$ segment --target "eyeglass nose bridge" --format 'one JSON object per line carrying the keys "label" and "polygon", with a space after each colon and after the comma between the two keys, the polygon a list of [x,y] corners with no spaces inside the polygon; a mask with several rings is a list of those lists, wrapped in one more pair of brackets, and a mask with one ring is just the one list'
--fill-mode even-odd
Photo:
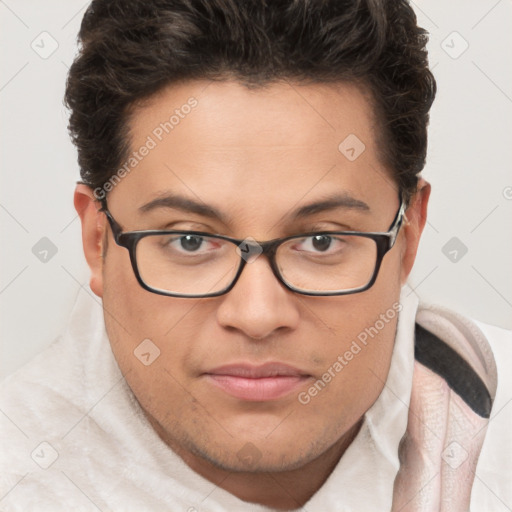
{"label": "eyeglass nose bridge", "polygon": [[284,241],[278,240],[272,240],[265,242],[257,242],[253,237],[248,237],[241,242],[236,248],[237,253],[241,259],[241,265],[230,288],[231,290],[236,284],[245,266],[252,263],[261,256],[265,256],[273,273],[278,282],[288,288],[288,286],[281,275],[277,267],[276,258],[277,250],[279,246]]}
{"label": "eyeglass nose bridge", "polygon": [[237,254],[247,263],[251,263],[256,260],[258,256],[263,255],[267,257],[271,263],[274,258],[278,247],[282,242],[279,240],[273,240],[265,242],[257,242],[253,237],[248,237],[241,242],[236,248]]}

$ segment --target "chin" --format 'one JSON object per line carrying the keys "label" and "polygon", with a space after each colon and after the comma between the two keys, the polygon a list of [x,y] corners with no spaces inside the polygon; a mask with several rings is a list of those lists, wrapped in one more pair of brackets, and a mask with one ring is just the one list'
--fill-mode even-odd
{"label": "chin", "polygon": [[204,450],[194,450],[196,455],[206,460],[216,467],[231,472],[269,473],[278,472],[292,471],[300,468],[318,457],[322,453],[304,453],[296,446],[294,452],[283,451],[282,447],[273,451],[265,447],[264,451],[260,450],[253,442],[247,441],[237,451],[228,453],[225,451],[212,454]]}

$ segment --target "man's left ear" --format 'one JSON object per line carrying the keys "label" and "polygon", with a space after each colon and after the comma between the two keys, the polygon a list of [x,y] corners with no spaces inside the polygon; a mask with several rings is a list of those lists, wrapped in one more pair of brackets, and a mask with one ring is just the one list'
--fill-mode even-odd
{"label": "man's left ear", "polygon": [[402,228],[404,242],[402,248],[401,285],[405,284],[414,263],[421,235],[427,219],[427,208],[431,190],[430,184],[420,177],[416,193],[410,199],[410,204],[405,213],[404,224]]}

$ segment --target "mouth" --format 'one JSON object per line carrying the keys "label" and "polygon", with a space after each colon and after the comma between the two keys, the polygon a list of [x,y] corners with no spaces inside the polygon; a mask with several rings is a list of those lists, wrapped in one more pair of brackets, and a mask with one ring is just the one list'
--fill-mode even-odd
{"label": "mouth", "polygon": [[285,396],[296,390],[312,377],[298,369],[282,363],[268,363],[258,366],[247,364],[235,364],[222,366],[209,371],[204,374],[209,383],[236,398],[248,401],[267,401],[276,400]]}

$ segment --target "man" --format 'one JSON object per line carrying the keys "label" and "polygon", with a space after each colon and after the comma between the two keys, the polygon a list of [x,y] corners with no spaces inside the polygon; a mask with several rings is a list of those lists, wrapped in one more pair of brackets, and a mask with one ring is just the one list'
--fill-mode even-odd
{"label": "man", "polygon": [[81,49],[69,73],[66,100],[71,110],[70,130],[78,150],[82,179],[73,198],[82,223],[84,253],[91,271],[90,291],[81,293],[65,336],[4,384],[2,404],[5,445],[1,504],[4,510],[355,511],[378,510],[509,510],[512,506],[509,455],[510,390],[500,382],[510,357],[503,331],[477,324],[440,308],[420,308],[405,286],[426,218],[430,187],[419,175],[425,161],[428,114],[436,86],[427,64],[426,37],[407,2],[345,1],[236,2],[225,0],[94,0],[85,14],[80,33]]}

